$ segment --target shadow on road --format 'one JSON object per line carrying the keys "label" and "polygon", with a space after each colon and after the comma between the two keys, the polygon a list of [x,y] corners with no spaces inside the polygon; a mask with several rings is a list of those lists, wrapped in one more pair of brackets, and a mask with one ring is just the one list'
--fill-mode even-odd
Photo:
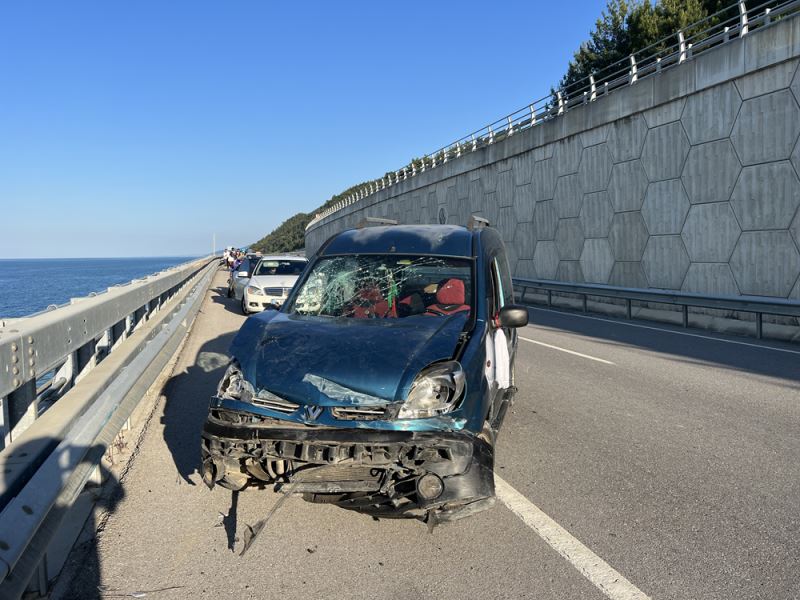
{"label": "shadow on road", "polygon": [[[667,354],[683,362],[709,364],[723,368],[771,377],[789,381],[789,387],[796,387],[800,379],[800,348],[779,343],[762,344],[756,339],[725,336],[702,330],[684,329],[652,322],[633,323],[642,327],[630,327],[629,322],[602,315],[595,315],[599,318],[589,318],[567,311],[544,310],[531,307],[531,325],[565,331],[592,338],[609,345],[633,346],[659,353]],[[782,351],[765,349],[769,347],[777,348]]]}
{"label": "shadow on road", "polygon": [[172,456],[181,478],[190,485],[195,485],[190,476],[195,473],[199,473],[201,432],[208,411],[209,401],[225,371],[229,362],[228,349],[236,331],[232,331],[208,341],[199,350],[195,363],[182,372],[174,374],[165,385],[163,392],[165,403],[162,419],[164,440]]}
{"label": "shadow on road", "polygon": [[[58,595],[59,600],[93,600],[105,597],[101,587],[101,570],[94,534],[90,539],[77,543],[70,553],[63,568],[74,575],[73,579],[64,581]],[[76,503],[84,508],[88,502],[94,501],[95,509],[90,511],[88,518],[83,524],[83,531],[95,532],[102,523],[95,522],[95,514],[112,513],[124,495],[124,491],[113,474],[104,467],[101,460],[106,448],[100,444],[89,447],[75,447],[68,450],[83,455],[82,463],[100,465],[103,486],[90,486],[83,490]],[[0,497],[0,510],[5,509],[8,504],[20,491],[29,477],[37,470],[61,441],[51,437],[45,445],[40,439],[17,447],[10,447],[3,454],[5,459],[23,458],[34,459],[25,473],[7,469],[3,471],[2,490]],[[69,508],[54,505],[38,531],[42,532],[55,531],[66,525],[76,525],[69,520],[81,518],[86,514],[80,510],[72,513]],[[8,577],[0,588],[0,597],[18,597],[25,588],[26,580],[35,579],[35,573],[24,573],[17,570]],[[49,563],[54,558],[48,554],[46,574],[57,579],[62,565]],[[29,558],[17,564],[18,570],[32,563]],[[54,581],[47,581],[48,588]]]}

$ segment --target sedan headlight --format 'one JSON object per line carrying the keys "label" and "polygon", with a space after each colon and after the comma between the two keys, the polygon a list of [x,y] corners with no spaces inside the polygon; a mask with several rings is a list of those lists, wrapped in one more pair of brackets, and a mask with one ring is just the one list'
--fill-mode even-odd
{"label": "sedan headlight", "polygon": [[253,386],[245,379],[238,363],[236,360],[232,361],[218,386],[218,395],[223,398],[238,400],[245,402],[250,402],[255,392]]}
{"label": "sedan headlight", "polygon": [[460,364],[456,361],[437,363],[422,370],[414,381],[407,397],[398,414],[398,418],[425,418],[435,416],[452,411],[460,400],[463,394],[465,385],[465,374]]}
{"label": "sedan headlight", "polygon": [[259,288],[254,286],[249,286],[246,288],[248,293],[252,295],[264,295],[263,291]]}

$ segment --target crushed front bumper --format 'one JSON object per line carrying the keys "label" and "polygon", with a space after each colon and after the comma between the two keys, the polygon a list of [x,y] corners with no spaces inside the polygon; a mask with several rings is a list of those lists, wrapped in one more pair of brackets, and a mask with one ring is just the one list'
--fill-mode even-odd
{"label": "crushed front bumper", "polygon": [[[489,443],[467,432],[424,432],[306,426],[276,419],[263,419],[257,423],[244,422],[243,415],[228,411],[212,410],[205,424],[202,436],[202,472],[204,480],[210,487],[217,484],[236,491],[248,485],[277,483],[294,492],[304,492],[308,500],[334,503],[340,506],[383,516],[423,517],[439,521],[452,520],[489,508],[494,503],[493,450]],[[426,485],[420,486],[420,481],[426,476]]]}

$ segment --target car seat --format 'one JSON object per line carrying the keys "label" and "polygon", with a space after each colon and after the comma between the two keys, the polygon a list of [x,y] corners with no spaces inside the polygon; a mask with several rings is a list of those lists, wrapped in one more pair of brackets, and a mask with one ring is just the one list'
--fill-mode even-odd
{"label": "car seat", "polygon": [[444,284],[439,286],[436,293],[436,303],[427,307],[426,314],[431,315],[450,315],[470,310],[470,306],[465,303],[465,285],[463,281],[459,279],[452,278],[447,280]]}

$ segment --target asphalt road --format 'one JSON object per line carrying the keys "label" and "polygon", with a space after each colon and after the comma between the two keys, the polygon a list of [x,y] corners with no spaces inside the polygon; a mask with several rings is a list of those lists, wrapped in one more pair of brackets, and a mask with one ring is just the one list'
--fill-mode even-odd
{"label": "asphalt road", "polygon": [[[544,599],[603,598],[593,573],[607,563],[631,584],[618,598],[800,598],[800,349],[646,325],[640,326],[537,309],[531,311],[533,324],[521,331],[517,371],[519,393],[498,441],[497,472],[510,488],[491,511],[429,531],[417,521],[374,520],[363,515],[291,497],[275,515],[246,557],[237,556],[244,527],[262,518],[278,498],[273,492],[207,490],[197,472],[199,434],[209,398],[221,375],[221,357],[244,318],[224,295],[224,274],[219,274],[179,359],[174,374],[122,486],[124,493],[86,553],[72,558],[81,567],[70,570],[66,598],[116,597],[141,591],[153,598],[529,598]],[[545,514],[564,529],[536,530],[516,514],[527,510],[534,522]]]}

